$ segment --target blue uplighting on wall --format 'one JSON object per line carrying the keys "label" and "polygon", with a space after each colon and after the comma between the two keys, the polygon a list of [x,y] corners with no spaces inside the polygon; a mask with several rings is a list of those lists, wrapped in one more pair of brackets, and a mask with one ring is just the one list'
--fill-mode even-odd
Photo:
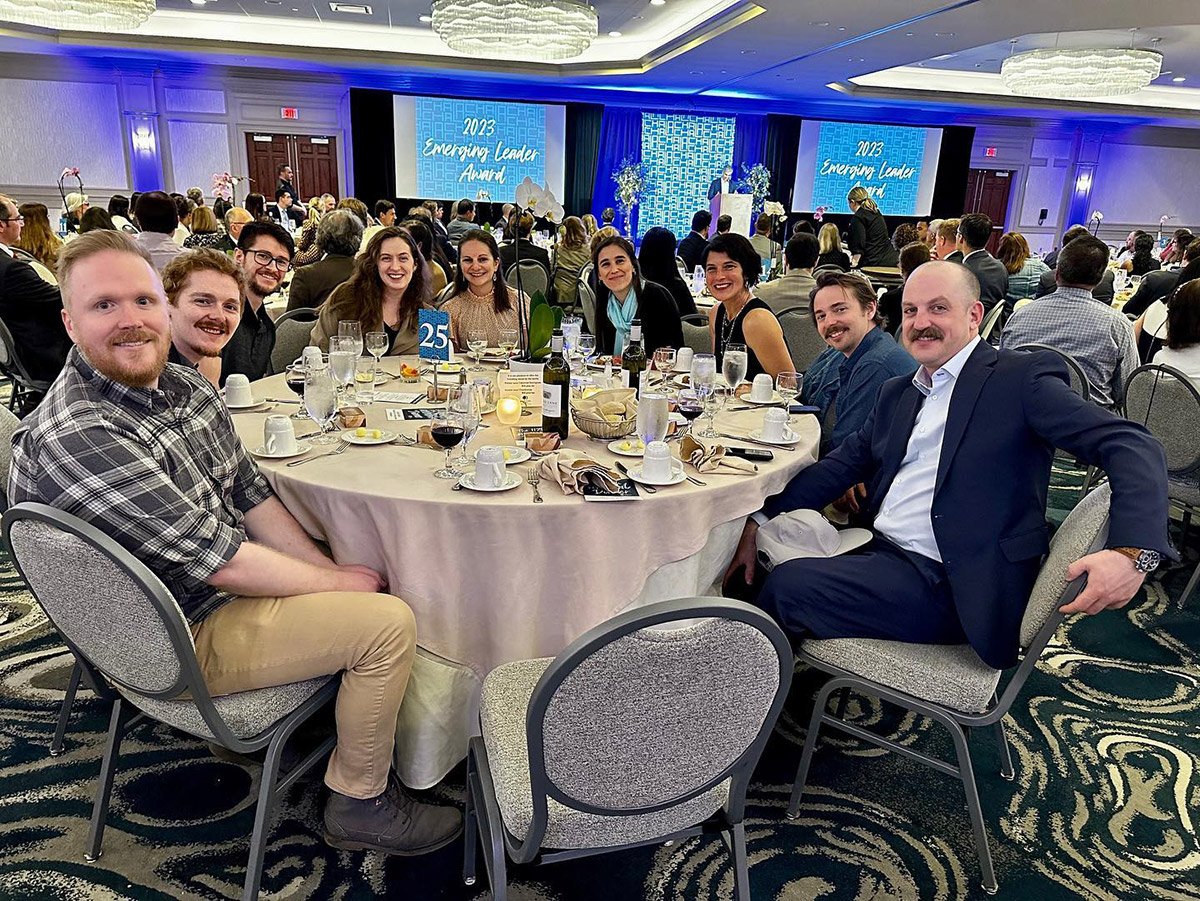
{"label": "blue uplighting on wall", "polygon": [[689,232],[692,215],[698,210],[708,208],[707,190],[713,179],[733,160],[735,117],[680,114],[644,113],[642,119],[642,160],[648,176],[649,186],[641,201],[641,210],[637,219],[639,235],[655,225],[668,228],[680,239]]}

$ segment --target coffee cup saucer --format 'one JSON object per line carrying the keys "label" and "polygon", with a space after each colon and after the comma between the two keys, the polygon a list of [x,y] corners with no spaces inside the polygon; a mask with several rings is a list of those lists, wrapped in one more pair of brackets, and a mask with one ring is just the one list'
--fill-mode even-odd
{"label": "coffee cup saucer", "polygon": [[257,458],[268,460],[281,460],[288,459],[302,455],[306,453],[311,449],[311,445],[306,441],[297,441],[296,451],[284,453],[268,453],[263,445],[248,451],[251,455]]}

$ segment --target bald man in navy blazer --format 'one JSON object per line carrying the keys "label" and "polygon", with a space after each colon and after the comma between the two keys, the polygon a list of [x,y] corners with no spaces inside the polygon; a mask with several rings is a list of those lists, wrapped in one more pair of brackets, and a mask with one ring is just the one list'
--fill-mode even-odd
{"label": "bald man in navy blazer", "polygon": [[1092,613],[1127,603],[1163,556],[1176,557],[1167,537],[1166,465],[1162,446],[1142,427],[1080,399],[1070,388],[1066,366],[1054,354],[998,351],[977,337],[983,313],[978,280],[962,265],[934,261],[918,268],[904,286],[903,328],[906,347],[922,366],[915,374],[886,381],[868,423],[823,460],[802,471],[749,522],[725,579],[752,581],[757,524],[783,512],[803,508],[819,510],[857,484],[865,482],[875,538],[858,552],[838,557],[796,559],[777,566],[763,584],[758,601],[793,637],[870,637],[932,644],[969,643],[987,665],[1002,669],[1016,663],[1020,622],[1049,541],[1045,513],[1051,461],[1056,446],[1104,469],[1113,487],[1107,548],[1074,562],[1070,577],[1088,573],[1087,587],[1064,611]]}

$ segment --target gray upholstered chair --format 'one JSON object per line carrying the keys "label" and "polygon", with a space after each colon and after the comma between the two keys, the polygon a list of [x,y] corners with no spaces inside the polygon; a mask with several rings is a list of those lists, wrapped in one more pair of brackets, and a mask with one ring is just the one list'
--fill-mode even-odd
{"label": "gray upholstered chair", "polygon": [[989,341],[993,333],[998,326],[1001,318],[1004,312],[1004,302],[998,302],[984,317],[979,328],[979,336],[985,342]]}
{"label": "gray upholstered chair", "polygon": [[12,457],[12,436],[20,425],[20,421],[14,413],[4,407],[0,407],[0,512],[7,508],[7,489]]}
{"label": "gray upholstered chair", "polygon": [[596,296],[591,287],[585,279],[580,278],[577,284],[576,291],[577,303],[584,319],[588,333],[595,335],[596,321]]}
{"label": "gray upholstered chair", "polygon": [[8,408],[18,416],[22,416],[32,408],[32,400],[49,390],[51,381],[35,379],[31,376],[19,355],[15,342],[9,329],[4,323],[0,321],[0,374],[10,380],[12,387]]}
{"label": "gray upholstered chair", "polygon": [[284,372],[289,365],[301,356],[304,347],[309,346],[313,326],[317,318],[317,309],[302,308],[284,313],[275,321],[276,341],[271,357],[271,371],[276,374]]}
{"label": "gray upholstered chair", "polygon": [[19,571],[93,685],[112,705],[109,730],[93,808],[86,860],[99,858],[108,806],[122,738],[133,725],[149,717],[243,755],[266,749],[242,899],[258,898],[267,830],[277,798],[333,749],[335,738],[328,738],[281,777],[280,762],[284,746],[296,728],[336,696],[338,681],[331,676],[212,698],[200,672],[189,627],[173,596],[153,573],[110,537],[72,515],[42,504],[21,503],[3,514],[3,531]]}
{"label": "gray upholstered chair", "polygon": [[797,372],[804,372],[827,346],[813,322],[809,309],[800,305],[784,309],[776,314],[783,331],[793,364]]}
{"label": "gray upholstered chair", "polygon": [[[1107,538],[1110,489],[1107,483],[1086,496],[1070,513],[1053,538],[1048,555],[1035,582],[1022,622],[1019,641],[1024,656],[997,697],[1002,672],[986,665],[968,645],[924,645],[873,639],[804,640],[797,655],[801,661],[832,676],[818,692],[787,814],[792,820],[798,816],[810,764],[822,726],[831,726],[881,748],[895,752],[962,780],[985,892],[991,894],[998,890],[967,739],[969,730],[987,728],[998,738],[1002,776],[1011,781],[1014,773],[1002,721],[1022,689],[1037,660],[1064,617],[1058,608],[1071,602],[1084,586],[1085,576],[1067,582],[1067,567],[1082,556],[1102,548]],[[958,766],[887,738],[843,718],[850,691],[865,693],[927,717],[944,726],[953,740]],[[829,697],[838,691],[842,693],[832,714],[825,710]]]}
{"label": "gray upholstered chair", "polygon": [[[1168,494],[1171,502],[1183,511],[1184,534],[1180,544],[1185,544],[1193,514],[1200,514],[1200,392],[1183,372],[1159,363],[1140,366],[1131,374],[1125,385],[1124,410],[1127,418],[1144,425],[1164,446],[1168,475]],[[1182,607],[1200,581],[1199,562],[1178,601]]]}
{"label": "gray upholstered chair", "polygon": [[794,663],[788,640],[769,617],[745,603],[719,598],[691,598],[664,602],[629,611],[586,633],[557,657],[500,665],[485,678],[481,702],[481,735],[472,739],[468,755],[464,882],[475,883],[477,835],[481,839],[494,901],[507,899],[507,857],[517,864],[548,863],[707,833],[720,833],[732,850],[735,900],[750,898],[743,816],[748,782],[787,695]]}
{"label": "gray upholstered chair", "polygon": [[550,275],[545,266],[535,260],[523,260],[510,266],[505,273],[506,282],[511,286],[518,287],[518,267],[520,271],[520,288],[530,299],[535,294],[539,292],[549,300]]}
{"label": "gray upholstered chair", "polygon": [[712,353],[712,338],[708,326],[694,324],[685,320],[681,322],[684,345],[689,347],[696,353]]}

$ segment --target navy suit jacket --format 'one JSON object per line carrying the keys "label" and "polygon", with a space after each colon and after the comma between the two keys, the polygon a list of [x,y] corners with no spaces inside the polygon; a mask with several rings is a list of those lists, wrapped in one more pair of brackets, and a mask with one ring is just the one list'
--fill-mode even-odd
{"label": "navy suit jacket", "polygon": [[[1021,619],[1049,542],[1045,513],[1052,455],[1056,446],[1104,469],[1113,487],[1108,546],[1153,549],[1173,558],[1167,535],[1166,465],[1162,446],[1144,428],[1083,400],[1070,389],[1066,366],[1054,353],[1000,351],[981,341],[962,368],[950,403],[931,508],[932,524],[960,621],[971,646],[988,665],[1001,669],[1016,663]],[[780,494],[768,500],[763,511],[771,517],[796,508],[821,509],[855,483],[867,483],[869,515],[873,520],[899,469],[923,398],[908,375],[884,382],[872,415],[861,429],[821,461],[800,472]]]}
{"label": "navy suit jacket", "polygon": [[1006,299],[1009,277],[1006,266],[985,250],[963,258],[960,262],[975,274],[981,286],[981,299],[987,312],[997,303],[1003,302],[1006,306],[1005,317],[1012,314],[1014,302]]}

